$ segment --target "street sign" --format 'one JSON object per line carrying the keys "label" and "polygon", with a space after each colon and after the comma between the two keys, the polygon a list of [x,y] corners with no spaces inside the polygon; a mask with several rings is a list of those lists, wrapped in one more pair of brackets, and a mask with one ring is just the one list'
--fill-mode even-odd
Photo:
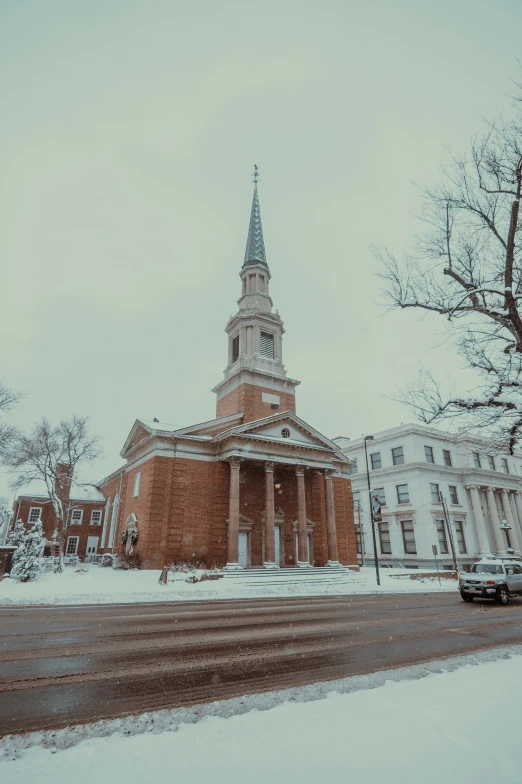
{"label": "street sign", "polygon": [[381,522],[382,520],[381,507],[380,500],[378,492],[372,491],[371,495],[372,513],[374,522]]}
{"label": "street sign", "polygon": [[437,547],[436,545],[432,545],[432,551],[434,556],[437,556],[438,552]]}

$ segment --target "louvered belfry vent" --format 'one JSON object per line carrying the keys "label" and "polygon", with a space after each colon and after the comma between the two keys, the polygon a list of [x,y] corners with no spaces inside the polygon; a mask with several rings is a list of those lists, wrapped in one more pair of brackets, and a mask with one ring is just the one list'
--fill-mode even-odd
{"label": "louvered belfry vent", "polygon": [[236,362],[239,356],[239,335],[236,335],[232,340],[232,363]]}
{"label": "louvered belfry vent", "polygon": [[274,357],[274,336],[273,334],[261,331],[260,336],[260,352],[262,356],[273,359]]}

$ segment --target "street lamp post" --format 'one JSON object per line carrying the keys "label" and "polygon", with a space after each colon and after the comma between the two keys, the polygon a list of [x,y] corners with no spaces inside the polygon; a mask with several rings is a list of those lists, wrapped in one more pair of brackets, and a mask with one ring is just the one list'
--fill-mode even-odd
{"label": "street lamp post", "polygon": [[364,436],[364,444],[366,464],[369,504],[371,523],[372,535],[374,551],[374,558],[375,564],[377,585],[380,585],[380,578],[378,561],[377,550],[377,545],[375,531],[375,527],[371,494],[367,447],[367,442],[375,440],[373,436]]}

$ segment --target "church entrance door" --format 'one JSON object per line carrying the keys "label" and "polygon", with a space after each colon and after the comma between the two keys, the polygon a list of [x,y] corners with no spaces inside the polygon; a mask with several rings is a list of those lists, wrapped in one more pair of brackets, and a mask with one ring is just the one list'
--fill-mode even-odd
{"label": "church entrance door", "polygon": [[[312,534],[307,534],[307,559],[308,563],[311,563],[312,537]],[[295,539],[295,543],[296,563],[298,559],[298,536],[296,532]]]}
{"label": "church entrance door", "polygon": [[281,566],[281,527],[276,525],[274,529],[275,543],[275,562],[277,566]]}
{"label": "church entrance door", "polygon": [[240,532],[239,535],[239,543],[238,562],[242,568],[247,568],[248,564],[248,534]]}

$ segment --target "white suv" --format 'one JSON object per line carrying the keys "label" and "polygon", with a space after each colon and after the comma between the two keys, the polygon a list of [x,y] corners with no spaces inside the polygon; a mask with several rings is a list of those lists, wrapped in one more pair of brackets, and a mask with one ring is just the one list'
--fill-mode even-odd
{"label": "white suv", "polygon": [[504,605],[508,604],[511,595],[522,595],[522,565],[520,561],[513,559],[485,559],[473,564],[470,573],[461,573],[459,577],[459,588],[462,599],[467,602],[472,602],[475,597],[493,599]]}

